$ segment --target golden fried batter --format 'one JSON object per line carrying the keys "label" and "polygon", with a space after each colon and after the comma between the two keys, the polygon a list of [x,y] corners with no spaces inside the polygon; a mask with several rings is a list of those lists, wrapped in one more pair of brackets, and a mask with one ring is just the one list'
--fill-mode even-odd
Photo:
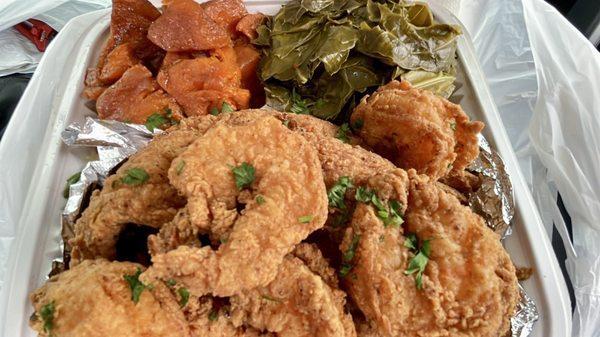
{"label": "golden fried batter", "polygon": [[451,172],[462,172],[479,154],[477,135],[485,125],[478,121],[471,122],[460,106],[452,103],[428,91],[412,88],[409,83],[393,81],[379,89],[370,97],[366,96],[355,109],[351,117],[352,124],[359,120],[365,124],[360,131],[360,135],[366,143],[374,148],[376,152],[391,160],[400,167],[406,169],[415,168],[420,174],[425,174],[436,180]]}
{"label": "golden fried batter", "polygon": [[[179,208],[185,206],[185,201],[168,182],[167,171],[173,159],[179,154],[202,133],[212,125],[214,118],[210,116],[202,119],[191,119],[183,121],[178,126],[174,127],[164,134],[158,136],[144,149],[129,158],[127,162],[113,175],[107,179],[102,190],[93,192],[89,205],[75,224],[75,237],[69,242],[73,245],[72,258],[72,264],[77,264],[80,260],[101,257],[115,259],[115,243],[120,232],[125,225],[130,223],[158,228],[172,219]],[[123,181],[130,169],[140,169],[148,174],[148,180],[138,185],[129,185]]]}
{"label": "golden fried batter", "polygon": [[259,330],[264,330],[276,333],[277,337],[343,337],[356,336],[351,316],[343,311],[344,293],[340,291],[333,291],[320,277],[315,274],[299,259],[292,256],[285,256],[275,279],[266,286],[253,289],[231,298],[232,320],[236,325],[247,324]]}
{"label": "golden fried batter", "polygon": [[[133,302],[131,289],[123,275],[134,275],[137,269],[144,267],[130,262],[111,262],[101,260],[88,260],[71,269],[51,278],[46,284],[34,292],[30,297],[36,312],[30,323],[40,336],[81,337],[106,336],[135,337],[182,337],[191,336],[185,319],[176,301],[164,284],[157,284],[152,291],[146,289],[141,292],[138,303]],[[53,318],[49,319],[46,311],[53,306]],[[48,321],[52,325],[48,329]]]}
{"label": "golden fried batter", "polygon": [[[483,220],[451,195],[447,194],[424,176],[419,176],[412,169],[409,173],[408,203],[403,230],[386,228],[370,206],[362,204],[358,206],[353,216],[352,224],[342,245],[342,251],[348,249],[352,238],[358,235],[360,239],[352,262],[353,267],[350,275],[343,280],[351,297],[371,323],[369,328],[361,327],[365,335],[400,336],[502,336],[508,331],[510,319],[513,315],[518,298],[517,282],[514,266],[495,233],[485,226]],[[415,233],[421,246],[425,240],[430,240],[430,254],[422,279],[422,289],[417,289],[415,275],[406,275],[407,268],[415,253],[405,246],[407,233]]]}
{"label": "golden fried batter", "polygon": [[[327,216],[327,200],[321,170],[316,152],[302,137],[288,130],[279,120],[267,116],[244,125],[229,125],[219,123],[199,138],[174,160],[169,173],[170,182],[186,197],[190,223],[199,229],[210,231],[214,223],[220,224],[223,219],[215,219],[215,214],[233,214],[232,231],[216,251],[209,247],[198,248],[180,247],[167,253],[153,256],[153,266],[145,273],[145,277],[166,279],[172,277],[185,283],[192,293],[199,296],[209,293],[218,296],[229,296],[270,282],[277,273],[277,269],[284,256],[313,231],[323,226]],[[253,167],[255,177],[246,191],[240,191],[231,169],[244,163]],[[236,206],[239,201],[245,204],[245,209],[237,216]],[[253,195],[250,199],[247,190]],[[262,201],[256,199],[260,194]]]}

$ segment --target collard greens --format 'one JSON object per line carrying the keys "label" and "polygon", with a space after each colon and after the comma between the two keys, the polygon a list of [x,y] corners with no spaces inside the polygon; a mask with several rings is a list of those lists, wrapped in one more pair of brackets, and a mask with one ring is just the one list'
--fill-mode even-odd
{"label": "collard greens", "polygon": [[298,113],[309,113],[325,119],[335,119],[342,112],[348,112],[366,91],[399,77],[421,88],[425,88],[447,97],[453,92],[456,40],[461,31],[457,27],[435,22],[426,4],[397,2],[390,0],[293,0],[282,7],[279,13],[258,28],[258,37],[253,41],[255,45],[262,47],[263,56],[259,72],[261,79],[265,82],[268,104],[275,108]]}

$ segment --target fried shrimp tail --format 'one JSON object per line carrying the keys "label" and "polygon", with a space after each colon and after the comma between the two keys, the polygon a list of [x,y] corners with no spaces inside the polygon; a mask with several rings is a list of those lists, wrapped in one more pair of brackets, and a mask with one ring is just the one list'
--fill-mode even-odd
{"label": "fried shrimp tail", "polygon": [[[221,240],[222,244],[215,251],[210,247],[195,248],[183,247],[153,256],[153,263],[144,277],[165,279],[171,277],[182,280],[196,296],[211,293],[217,296],[230,296],[243,290],[266,284],[273,279],[284,256],[313,231],[323,226],[327,217],[327,197],[317,153],[301,136],[292,132],[277,119],[266,116],[242,125],[218,124],[193,143],[174,161],[169,171],[170,182],[187,200],[186,208],[189,214],[189,224],[202,232],[209,233],[224,220],[231,221],[231,230]],[[219,216],[233,213],[232,217]],[[238,214],[236,210],[241,207],[242,211]]]}

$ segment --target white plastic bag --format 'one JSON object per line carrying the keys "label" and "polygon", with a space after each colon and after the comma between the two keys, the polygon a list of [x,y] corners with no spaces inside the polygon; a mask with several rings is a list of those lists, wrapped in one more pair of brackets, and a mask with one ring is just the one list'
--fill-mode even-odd
{"label": "white plastic bag", "polygon": [[110,6],[111,0],[10,0],[8,1],[0,1],[0,76],[5,76],[14,73],[29,73],[34,71],[42,55],[31,42],[17,31],[10,27],[27,19],[34,18],[43,21],[58,31],[72,18],[78,15]]}

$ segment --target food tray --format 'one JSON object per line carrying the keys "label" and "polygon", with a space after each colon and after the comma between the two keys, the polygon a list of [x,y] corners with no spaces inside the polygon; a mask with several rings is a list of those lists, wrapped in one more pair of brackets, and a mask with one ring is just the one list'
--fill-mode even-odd
{"label": "food tray", "polygon": [[[80,96],[86,69],[95,64],[103,41],[108,35],[110,10],[103,10],[82,15],[70,21],[56,38],[44,55],[34,77],[15,112],[15,117],[27,114],[50,114],[37,160],[30,160],[33,174],[22,212],[17,224],[18,232],[11,249],[0,305],[0,336],[13,337],[36,336],[28,326],[28,320],[33,311],[27,295],[45,281],[53,259],[60,257],[60,215],[65,203],[62,194],[65,179],[94,157],[94,152],[89,149],[69,149],[61,142],[60,133],[70,123],[83,121],[86,115],[94,115],[85,105],[85,100]],[[486,84],[468,35],[463,27],[464,34],[458,40],[459,65],[457,78],[459,88],[453,97],[473,119],[481,120],[487,125],[482,133],[503,158],[513,185],[515,200],[515,216],[513,220],[513,234],[503,242],[516,266],[533,266],[534,272],[531,278],[523,283],[523,287],[536,302],[540,315],[532,336],[571,336],[571,319],[570,304],[565,282],[531,195],[519,169],[516,157]],[[250,1],[245,2],[249,11],[274,15],[284,1]],[[429,4],[436,19],[444,23],[462,25],[455,17],[439,5]],[[45,91],[43,81],[58,81],[50,86],[56,89],[51,94]],[[53,102],[42,106],[35,102]]]}

